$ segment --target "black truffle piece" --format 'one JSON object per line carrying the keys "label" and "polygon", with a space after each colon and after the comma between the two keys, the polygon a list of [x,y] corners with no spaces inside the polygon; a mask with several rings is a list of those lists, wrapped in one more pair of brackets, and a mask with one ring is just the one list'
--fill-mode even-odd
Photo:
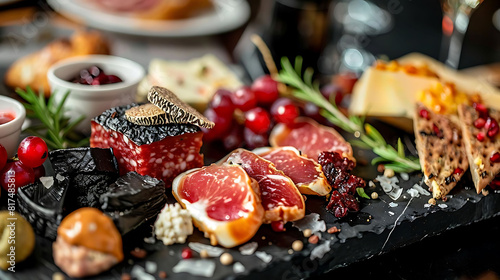
{"label": "black truffle piece", "polygon": [[65,215],[65,211],[64,204],[68,189],[69,181],[67,177],[59,176],[55,176],[53,185],[49,188],[47,188],[39,181],[19,188],[17,194],[17,200],[18,210],[27,220],[33,227],[35,232],[39,235],[47,238],[51,240],[55,240],[57,235],[57,229]]}
{"label": "black truffle piece", "polygon": [[166,203],[165,186],[164,182],[149,176],[142,176],[135,172],[130,172],[119,178],[113,185],[112,183],[107,192],[101,195],[100,200],[101,208],[103,212],[111,217],[119,230],[123,235],[138,227],[142,224],[156,217]]}
{"label": "black truffle piece", "polygon": [[93,148],[85,147],[87,148],[77,148],[58,150],[49,152],[49,158],[56,174],[58,174],[69,177],[69,185],[70,191],[66,199],[67,210],[75,210],[82,207],[100,207],[99,200],[100,195],[106,192],[111,184],[118,178],[119,174],[118,165],[111,149]]}
{"label": "black truffle piece", "polygon": [[201,130],[198,126],[190,124],[170,124],[146,126],[138,125],[129,122],[125,117],[125,111],[140,104],[131,104],[109,109],[93,119],[94,122],[109,130],[112,130],[120,133],[124,135],[138,146],[145,144],[151,144],[154,142],[160,141],[167,137],[178,136],[187,133],[195,133]]}

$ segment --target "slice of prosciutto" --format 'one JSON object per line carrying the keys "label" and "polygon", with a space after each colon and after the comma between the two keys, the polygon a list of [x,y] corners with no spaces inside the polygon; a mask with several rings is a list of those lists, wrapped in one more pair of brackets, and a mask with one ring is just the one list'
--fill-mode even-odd
{"label": "slice of prosciutto", "polygon": [[303,155],[316,161],[317,163],[319,154],[324,151],[337,152],[341,153],[344,156],[354,159],[351,145],[334,129],[330,127],[322,125],[310,118],[305,117],[301,117],[296,119],[292,125],[286,125],[282,123],[278,123],[272,130],[269,139],[271,146],[276,147],[291,146],[296,148],[301,151]]}
{"label": "slice of prosciutto", "polygon": [[291,178],[299,190],[303,194],[325,196],[330,193],[331,187],[323,173],[321,165],[311,159],[301,155],[299,150],[290,146],[286,146],[284,147],[264,147],[253,150],[253,152],[261,157],[274,163],[277,169],[283,171],[285,175]]}
{"label": "slice of prosciutto", "polygon": [[233,151],[220,161],[220,163],[227,163],[238,164],[247,172],[249,176],[257,181],[260,189],[262,204],[265,211],[264,218],[264,223],[269,223],[277,221],[281,221],[285,222],[298,220],[304,217],[305,213],[305,204],[302,195],[292,180],[281,171],[277,169],[273,163],[261,157],[250,151],[241,148]]}

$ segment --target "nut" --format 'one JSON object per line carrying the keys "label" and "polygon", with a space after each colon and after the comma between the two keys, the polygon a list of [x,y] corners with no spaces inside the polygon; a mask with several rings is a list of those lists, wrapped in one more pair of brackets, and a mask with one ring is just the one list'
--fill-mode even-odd
{"label": "nut", "polygon": [[372,192],[371,195],[371,199],[378,199],[379,196],[377,192]]}
{"label": "nut", "polygon": [[163,279],[167,278],[167,273],[164,271],[160,271],[158,274],[159,278],[162,279]]}
{"label": "nut", "polygon": [[208,251],[204,249],[202,249],[199,254],[200,254],[200,257],[203,258],[208,258],[209,256]]}
{"label": "nut", "polygon": [[310,229],[305,229],[303,232],[304,237],[308,238],[309,237],[312,235],[312,230]]}
{"label": "nut", "polygon": [[53,280],[65,280],[65,277],[63,273],[59,272],[55,272],[54,274],[53,272],[52,279]]}
{"label": "nut", "polygon": [[330,228],[326,231],[330,234],[336,233],[342,231],[339,229],[335,226],[334,226]]}
{"label": "nut", "polygon": [[432,205],[436,205],[436,200],[433,198],[432,198],[428,200],[428,203]]}
{"label": "nut", "polygon": [[233,263],[233,258],[231,254],[229,253],[224,253],[220,256],[220,260],[221,264],[225,265],[229,265]]}
{"label": "nut", "polygon": [[147,252],[143,249],[137,247],[129,253],[131,254],[131,255],[136,258],[141,259],[145,258],[147,254]]}
{"label": "nut", "polygon": [[384,176],[390,178],[395,176],[395,174],[394,170],[393,170],[389,168],[388,168],[384,170]]}
{"label": "nut", "polygon": [[297,252],[302,250],[303,248],[303,242],[300,240],[295,240],[292,244],[292,249]]}

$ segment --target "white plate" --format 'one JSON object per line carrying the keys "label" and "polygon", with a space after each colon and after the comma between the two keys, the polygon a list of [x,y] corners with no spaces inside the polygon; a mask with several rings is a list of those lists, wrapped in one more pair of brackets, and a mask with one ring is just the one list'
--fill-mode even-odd
{"label": "white plate", "polygon": [[49,5],[55,10],[69,18],[73,18],[82,22],[91,27],[109,31],[136,35],[162,37],[190,37],[216,34],[232,30],[244,24],[248,19],[250,15],[250,5],[244,0],[213,0],[214,4],[214,8],[206,12],[190,18],[178,20],[149,20],[136,18],[123,14],[106,12],[93,5],[91,1],[79,0],[48,0]]}

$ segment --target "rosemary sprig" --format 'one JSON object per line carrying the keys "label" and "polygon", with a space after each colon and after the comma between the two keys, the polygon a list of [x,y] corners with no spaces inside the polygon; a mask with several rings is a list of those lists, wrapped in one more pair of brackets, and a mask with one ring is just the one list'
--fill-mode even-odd
{"label": "rosemary sprig", "polygon": [[88,144],[89,139],[83,137],[73,130],[86,116],[81,116],[75,120],[71,120],[65,115],[64,104],[70,92],[66,92],[60,102],[56,104],[54,94],[52,94],[46,101],[43,92],[36,94],[29,86],[25,91],[21,89],[16,89],[16,93],[25,100],[24,107],[28,110],[27,117],[40,120],[40,124],[32,126],[26,129],[27,132],[43,139],[50,150],[84,146]]}
{"label": "rosemary sprig", "polygon": [[282,68],[277,76],[278,81],[292,87],[291,94],[298,99],[307,102],[311,102],[322,109],[322,115],[332,123],[349,133],[353,133],[358,139],[352,140],[351,143],[361,148],[370,149],[379,156],[372,160],[372,164],[383,163],[386,168],[392,169],[396,172],[411,172],[420,170],[420,165],[417,158],[410,157],[406,157],[403,144],[399,138],[397,148],[395,148],[387,143],[382,135],[372,126],[364,122],[364,118],[356,116],[346,116],[333,104],[326,100],[320,92],[318,82],[313,81],[313,69],[307,68],[301,78],[302,70],[302,58],[297,56],[294,67],[285,56],[281,61]]}

